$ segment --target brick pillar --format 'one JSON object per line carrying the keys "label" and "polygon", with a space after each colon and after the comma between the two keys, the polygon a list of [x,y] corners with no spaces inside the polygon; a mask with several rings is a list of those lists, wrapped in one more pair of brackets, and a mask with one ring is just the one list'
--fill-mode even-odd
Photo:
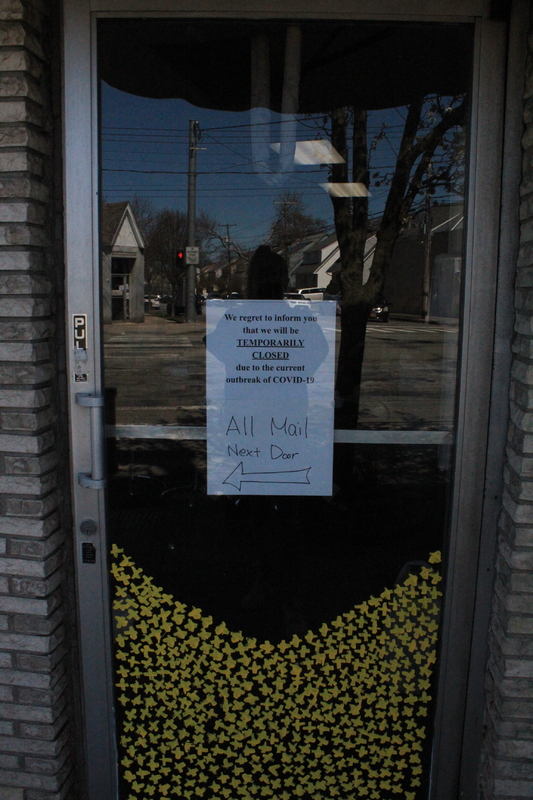
{"label": "brick pillar", "polygon": [[497,572],[490,639],[490,655],[487,673],[487,701],[484,754],[481,782],[481,796],[486,800],[510,800],[533,797],[533,34],[530,33],[526,81],[523,147],[524,151],[521,193],[521,234],[515,298],[516,317],[511,389],[510,424],[507,448],[507,463],[504,474],[504,493],[497,561]]}
{"label": "brick pillar", "polygon": [[73,737],[68,725],[73,671],[67,644],[73,638],[68,624],[62,503],[68,479],[68,456],[61,412],[62,318],[53,313],[55,304],[62,314],[61,216],[58,197],[60,153],[54,146],[54,139],[60,140],[59,126],[54,121],[58,80],[54,83],[51,60],[59,71],[58,14],[47,0],[0,0],[0,800],[60,800],[73,792]]}

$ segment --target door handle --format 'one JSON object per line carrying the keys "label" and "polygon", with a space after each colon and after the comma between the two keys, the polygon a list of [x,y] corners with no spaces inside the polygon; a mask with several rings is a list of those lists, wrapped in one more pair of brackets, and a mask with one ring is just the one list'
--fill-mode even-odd
{"label": "door handle", "polygon": [[101,395],[86,393],[76,393],[75,398],[77,405],[90,408],[91,452],[91,473],[78,472],[78,481],[81,486],[85,488],[98,489],[103,489],[106,483],[104,475],[104,427],[103,423],[104,397]]}

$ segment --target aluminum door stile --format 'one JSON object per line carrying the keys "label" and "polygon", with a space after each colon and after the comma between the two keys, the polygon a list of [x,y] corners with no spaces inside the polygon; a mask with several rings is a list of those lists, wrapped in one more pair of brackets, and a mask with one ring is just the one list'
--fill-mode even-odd
{"label": "aluminum door stile", "polygon": [[[113,707],[113,689],[107,556],[105,536],[104,494],[102,490],[82,487],[77,480],[80,472],[91,473],[91,409],[76,404],[76,393],[102,394],[99,299],[98,178],[95,60],[93,56],[95,39],[91,32],[90,4],[81,0],[66,0],[64,8],[64,35],[63,52],[64,74],[63,113],[66,283],[67,291],[67,331],[71,464],[73,502],[78,618],[85,736],[84,740],[87,793],[90,800],[113,800],[117,795],[117,764]],[[82,367],[88,379],[84,382],[73,381],[76,367],[72,326],[73,314],[87,314],[87,360]],[[82,543],[92,544],[96,552],[95,563],[83,563],[82,558]],[[79,529],[83,520],[93,520],[97,526],[96,534],[86,535]]]}
{"label": "aluminum door stile", "polygon": [[[477,22],[469,164],[470,174],[464,298],[465,324],[461,347],[456,462],[444,614],[442,632],[432,778],[432,800],[448,800],[457,794],[477,571],[490,402],[492,351],[497,277],[500,194],[501,123],[503,116],[505,24],[489,21],[487,0],[370,0],[294,0],[289,9],[283,0],[137,0],[64,0],[64,125],[68,348],[69,358],[70,419],[80,646],[84,705],[87,800],[114,800],[117,796],[117,764],[113,708],[112,648],[103,491],[80,487],[77,473],[91,471],[90,410],[76,405],[75,392],[102,393],[99,282],[96,22],[97,16],[160,16],[208,18],[351,19],[433,22]],[[88,314],[87,383],[75,383],[72,314]],[[91,538],[97,552],[96,564],[81,563],[81,543],[87,540],[78,527],[84,519],[95,519],[99,531]]]}
{"label": "aluminum door stile", "polygon": [[477,589],[480,534],[483,511],[493,363],[493,349],[498,276],[503,120],[505,93],[506,23],[485,19],[476,23],[469,147],[468,154],[467,213],[463,301],[463,317],[456,419],[456,441],[451,518],[444,587],[444,610],[441,624],[437,703],[432,771],[431,800],[447,800],[457,796],[463,742],[467,684],[471,656],[472,628]]}
{"label": "aluminum door stile", "polygon": [[501,202],[498,277],[496,304],[490,420],[487,449],[483,517],[481,521],[478,575],[469,670],[469,684],[466,691],[466,704],[460,781],[457,796],[461,798],[475,797],[478,789],[480,765],[479,758],[483,736],[485,698],[483,681],[488,652],[488,637],[495,576],[495,559],[503,485],[502,463],[505,457],[509,411],[509,388],[512,354],[511,344],[514,328],[514,285],[519,245],[520,221],[521,139],[523,131],[523,115],[522,98],[525,75],[527,43],[525,33],[529,26],[530,3],[526,0],[512,0],[507,45],[507,65],[504,118]]}

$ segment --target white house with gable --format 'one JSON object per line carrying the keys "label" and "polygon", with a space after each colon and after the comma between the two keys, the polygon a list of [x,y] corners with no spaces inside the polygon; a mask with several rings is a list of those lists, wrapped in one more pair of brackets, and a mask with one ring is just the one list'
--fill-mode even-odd
{"label": "white house with gable", "polygon": [[101,244],[102,260],[102,276],[103,318],[105,324],[117,321],[144,322],[144,241],[130,204],[128,201],[104,204],[102,210]]}
{"label": "white house with gable", "polygon": [[[304,251],[298,265],[291,270],[291,284],[297,290],[309,287],[327,287],[335,273],[340,270],[340,257],[338,241],[335,232],[322,238],[311,245]],[[372,235],[366,240],[364,261],[363,284],[367,281],[372,263],[376,244],[376,236]]]}

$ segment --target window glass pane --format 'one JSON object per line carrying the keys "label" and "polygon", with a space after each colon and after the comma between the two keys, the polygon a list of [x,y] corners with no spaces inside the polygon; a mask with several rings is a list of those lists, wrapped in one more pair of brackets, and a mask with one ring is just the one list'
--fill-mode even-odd
{"label": "window glass pane", "polygon": [[[114,576],[118,720],[123,797],[290,798],[427,798],[440,594],[439,564],[446,547],[461,316],[466,142],[472,37],[470,26],[351,23],[228,22],[108,19],[99,21],[101,176],[102,305],[108,444],[108,528]],[[210,496],[206,493],[205,299],[281,298],[336,304],[334,475],[331,494],[324,497]],[[267,247],[284,266],[275,281],[252,278],[250,262],[260,246]],[[194,241],[199,263],[188,267],[187,245]]]}

